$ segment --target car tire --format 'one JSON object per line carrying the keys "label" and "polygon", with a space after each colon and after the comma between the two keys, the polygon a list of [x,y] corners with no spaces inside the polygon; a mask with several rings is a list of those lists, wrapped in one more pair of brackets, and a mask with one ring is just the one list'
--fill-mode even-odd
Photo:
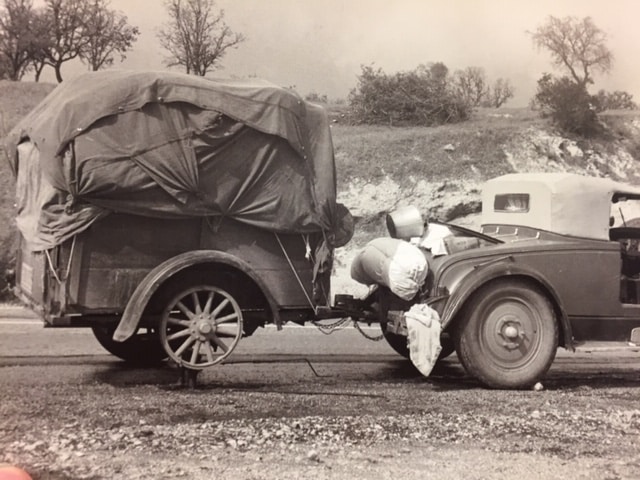
{"label": "car tire", "polygon": [[115,356],[130,364],[138,366],[154,366],[159,364],[168,357],[163,347],[158,334],[156,331],[148,331],[145,333],[138,332],[124,342],[118,342],[113,340],[112,336],[115,330],[115,326],[93,326],[92,330],[95,337],[102,347]]}
{"label": "car tire", "polygon": [[386,327],[386,323],[382,323],[381,326],[382,332],[385,339],[392,349],[400,355],[407,359],[411,358],[410,357],[410,352],[408,344],[408,339],[406,336],[394,334],[387,331]]}
{"label": "car tire", "polygon": [[456,326],[454,338],[458,357],[468,373],[490,388],[509,389],[529,388],[537,382],[548,370],[555,357],[558,344],[558,327],[553,308],[549,300],[535,284],[521,280],[501,279],[487,284],[474,293],[462,313],[460,322]]}
{"label": "car tire", "polygon": [[443,333],[440,338],[441,349],[440,353],[438,357],[438,361],[442,360],[452,355],[455,351],[455,343],[449,334]]}

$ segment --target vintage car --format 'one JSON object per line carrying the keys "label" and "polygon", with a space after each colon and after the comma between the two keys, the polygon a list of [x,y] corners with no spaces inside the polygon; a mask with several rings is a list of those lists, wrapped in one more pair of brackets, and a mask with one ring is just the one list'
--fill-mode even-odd
{"label": "vintage car", "polygon": [[[446,224],[447,233],[427,245],[442,245],[440,249],[424,250],[428,258],[429,273],[419,292],[409,301],[401,299],[382,286],[374,293],[380,312],[382,325],[390,344],[400,353],[407,355],[406,326],[403,313],[414,303],[426,303],[438,312],[444,333],[443,354],[451,353],[453,345],[464,368],[486,386],[498,388],[528,388],[541,379],[552,363],[558,347],[572,350],[586,342],[617,342],[621,346],[640,343],[640,208],[640,189],[611,180],[566,173],[541,173],[537,174],[510,174],[488,181],[483,188],[481,233]],[[422,239],[413,239],[419,246],[429,235],[428,227]]]}
{"label": "vintage car", "polygon": [[20,236],[14,292],[52,327],[90,327],[101,344],[113,354],[133,363],[153,363],[168,357],[192,372],[224,361],[242,336],[251,335],[258,326],[321,318],[330,311],[330,280],[333,249],[349,241],[353,226],[347,209],[336,202],[336,177],[329,121],[322,107],[305,102],[295,92],[256,80],[248,82],[216,81],[177,73],[112,71],[86,74],[61,84],[12,130],[4,145],[16,182],[17,204],[16,221]]}

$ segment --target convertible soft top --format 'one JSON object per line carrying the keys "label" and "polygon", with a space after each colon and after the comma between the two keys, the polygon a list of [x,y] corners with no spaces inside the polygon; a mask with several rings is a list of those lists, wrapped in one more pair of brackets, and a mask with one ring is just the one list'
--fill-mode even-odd
{"label": "convertible soft top", "polygon": [[242,82],[218,81],[178,73],[109,71],[84,74],[61,84],[12,130],[5,141],[5,149],[17,180],[18,226],[33,251],[52,248],[87,228],[96,220],[110,212],[121,212],[158,217],[199,216],[227,217],[262,228],[283,233],[306,233],[324,231],[330,240],[348,213],[336,205],[336,183],[332,141],[328,119],[322,108],[304,101],[292,91],[261,81]]}
{"label": "convertible soft top", "polygon": [[[567,172],[531,173],[508,174],[489,180],[483,187],[482,225],[523,225],[572,236],[605,240],[609,239],[610,218],[613,202],[625,199],[640,199],[640,188],[615,181],[609,178],[592,177]],[[526,208],[507,209],[498,207],[499,196],[527,196]]]}

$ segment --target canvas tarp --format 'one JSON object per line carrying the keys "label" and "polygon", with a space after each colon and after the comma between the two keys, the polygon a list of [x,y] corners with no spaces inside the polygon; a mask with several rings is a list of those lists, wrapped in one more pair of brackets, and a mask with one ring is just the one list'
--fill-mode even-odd
{"label": "canvas tarp", "polygon": [[338,246],[350,238],[349,213],[336,203],[336,177],[329,121],[323,109],[300,99],[295,93],[264,82],[243,83],[223,82],[175,73],[110,71],[82,75],[61,84],[11,131],[4,145],[13,170],[18,176],[18,227],[33,250],[49,249],[83,230],[96,220],[112,211],[168,218],[180,216],[224,216],[268,230],[290,233],[325,232],[333,246]]}

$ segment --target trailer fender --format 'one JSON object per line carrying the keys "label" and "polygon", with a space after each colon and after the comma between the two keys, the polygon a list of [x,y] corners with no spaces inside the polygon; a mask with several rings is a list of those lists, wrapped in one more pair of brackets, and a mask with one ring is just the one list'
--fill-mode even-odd
{"label": "trailer fender", "polygon": [[565,348],[573,351],[572,330],[566,312],[560,299],[553,288],[544,276],[533,270],[509,262],[508,264],[500,263],[481,268],[475,269],[464,278],[458,287],[450,297],[445,306],[441,316],[443,327],[448,326],[462,309],[464,305],[474,292],[489,281],[499,278],[510,276],[516,276],[529,279],[538,284],[542,289],[549,296],[559,315],[559,323],[564,339]]}
{"label": "trailer fender", "polygon": [[274,316],[274,322],[279,326],[280,320],[277,305],[268,288],[253,270],[249,264],[234,256],[223,252],[211,250],[197,250],[184,253],[171,258],[160,264],[150,271],[135,289],[126,306],[121,319],[113,335],[115,341],[123,342],[132,336],[136,331],[142,315],[149,301],[156,290],[167,280],[177,273],[187,268],[198,264],[214,262],[231,266],[241,271],[247,275],[257,284],[264,294]]}

